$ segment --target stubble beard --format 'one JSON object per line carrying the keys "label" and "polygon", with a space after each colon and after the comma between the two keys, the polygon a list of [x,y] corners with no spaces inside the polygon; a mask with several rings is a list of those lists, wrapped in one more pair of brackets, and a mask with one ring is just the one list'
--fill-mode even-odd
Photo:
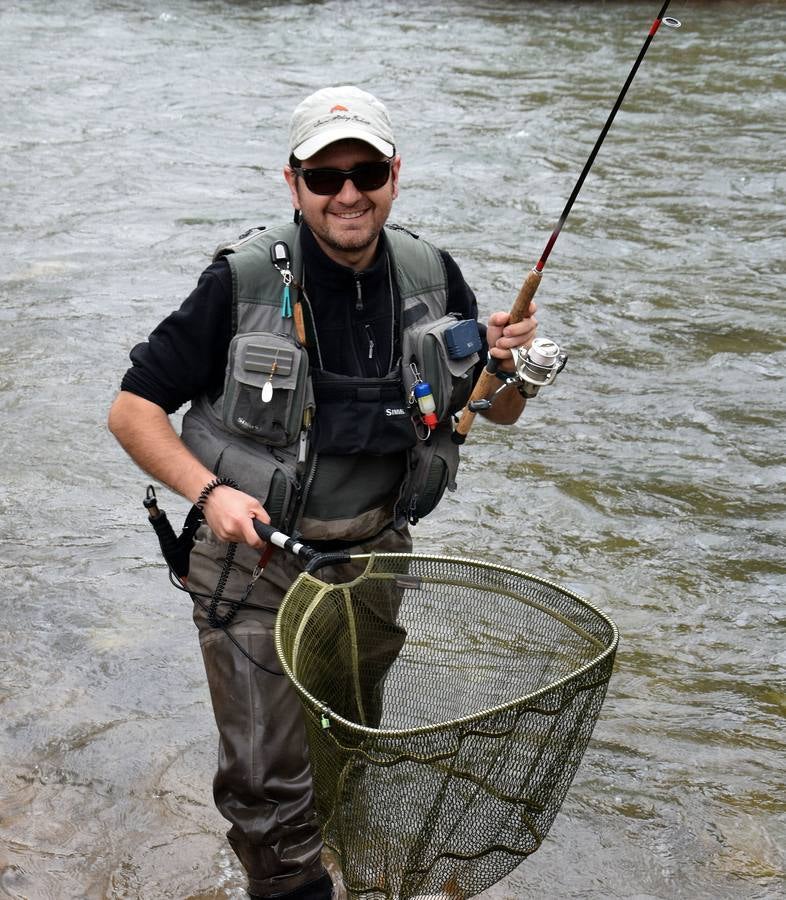
{"label": "stubble beard", "polygon": [[343,253],[355,253],[365,250],[375,245],[381,231],[377,229],[364,230],[356,233],[338,234],[326,224],[322,223],[318,224],[310,221],[310,217],[304,215],[303,220],[315,236],[325,245],[335,251]]}

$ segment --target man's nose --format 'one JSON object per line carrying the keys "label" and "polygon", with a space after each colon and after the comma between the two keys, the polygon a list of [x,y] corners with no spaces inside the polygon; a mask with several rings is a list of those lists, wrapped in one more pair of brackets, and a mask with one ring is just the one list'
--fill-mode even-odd
{"label": "man's nose", "polygon": [[338,194],[335,195],[335,199],[345,205],[351,205],[356,202],[363,195],[356,187],[354,183],[350,178],[346,178],[341,189]]}

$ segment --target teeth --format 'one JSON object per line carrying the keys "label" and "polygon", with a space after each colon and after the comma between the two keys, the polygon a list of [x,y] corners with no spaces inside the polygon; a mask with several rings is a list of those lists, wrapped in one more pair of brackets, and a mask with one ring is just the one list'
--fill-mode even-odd
{"label": "teeth", "polygon": [[356,218],[361,216],[365,213],[365,209],[360,211],[344,213],[334,213],[339,217],[347,219],[351,219]]}

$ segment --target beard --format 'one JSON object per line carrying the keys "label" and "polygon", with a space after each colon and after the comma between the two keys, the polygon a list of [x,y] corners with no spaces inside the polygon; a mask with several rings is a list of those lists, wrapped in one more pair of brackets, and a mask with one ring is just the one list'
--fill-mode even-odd
{"label": "beard", "polygon": [[362,228],[352,229],[345,229],[340,227],[334,227],[322,216],[313,216],[303,213],[303,220],[310,230],[326,247],[341,253],[357,253],[375,245],[382,229],[375,223],[370,223]]}

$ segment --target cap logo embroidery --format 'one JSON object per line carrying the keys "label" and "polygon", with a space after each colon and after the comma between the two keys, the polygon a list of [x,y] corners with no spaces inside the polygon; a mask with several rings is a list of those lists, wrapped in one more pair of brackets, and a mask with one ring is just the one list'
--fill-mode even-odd
{"label": "cap logo embroidery", "polygon": [[341,111],[348,112],[348,108],[342,105],[338,104],[336,105],[335,105],[331,108],[330,113],[333,113],[337,111]]}

